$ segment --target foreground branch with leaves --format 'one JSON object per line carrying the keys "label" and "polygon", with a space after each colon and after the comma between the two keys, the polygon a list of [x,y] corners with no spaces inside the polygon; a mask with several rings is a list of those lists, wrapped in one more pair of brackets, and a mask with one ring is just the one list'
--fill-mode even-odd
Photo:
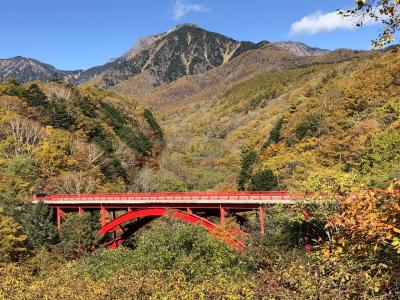
{"label": "foreground branch with leaves", "polygon": [[338,13],[344,17],[354,17],[357,21],[356,26],[362,26],[366,23],[373,22],[378,22],[382,23],[383,27],[382,33],[376,38],[371,41],[374,48],[380,48],[394,41],[395,39],[395,35],[398,31],[400,26],[400,2],[397,0],[355,0],[356,7],[346,10],[340,10]]}

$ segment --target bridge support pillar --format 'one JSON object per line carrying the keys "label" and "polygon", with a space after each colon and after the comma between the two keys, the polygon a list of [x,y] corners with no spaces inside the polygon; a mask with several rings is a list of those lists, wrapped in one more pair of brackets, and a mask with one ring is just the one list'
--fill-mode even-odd
{"label": "bridge support pillar", "polygon": [[307,210],[305,210],[303,211],[304,219],[307,223],[307,226],[304,238],[305,247],[305,251],[308,256],[311,252],[310,237],[309,239],[310,234],[309,230],[310,228],[309,224],[310,218],[310,216]]}
{"label": "bridge support pillar", "polygon": [[78,207],[78,214],[81,215],[84,213],[84,209],[82,207]]}
{"label": "bridge support pillar", "polygon": [[101,207],[100,212],[100,223],[102,227],[106,224],[107,210],[103,207]]}
{"label": "bridge support pillar", "polygon": [[263,208],[261,207],[259,207],[259,212],[260,228],[260,233],[263,237],[265,234],[265,212]]}
{"label": "bridge support pillar", "polygon": [[56,208],[57,220],[57,228],[60,229],[61,227],[61,221],[64,216],[64,214],[63,210],[59,207]]}
{"label": "bridge support pillar", "polygon": [[220,207],[220,223],[221,227],[225,227],[225,217],[227,214],[226,210],[221,205]]}

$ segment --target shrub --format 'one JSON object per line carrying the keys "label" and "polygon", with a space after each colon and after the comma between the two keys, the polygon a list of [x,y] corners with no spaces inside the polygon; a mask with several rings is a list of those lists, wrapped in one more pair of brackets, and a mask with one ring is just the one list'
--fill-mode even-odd
{"label": "shrub", "polygon": [[147,272],[158,271],[169,275],[171,271],[183,273],[187,281],[201,281],[212,278],[220,274],[230,278],[244,275],[252,269],[252,264],[238,252],[223,241],[212,237],[205,229],[166,218],[155,221],[151,224],[151,228],[142,233],[137,240],[137,246],[134,250],[123,247],[113,250],[98,250],[93,255],[83,259],[78,269],[80,273],[86,273],[96,280],[110,276],[114,273],[134,270]]}
{"label": "shrub", "polygon": [[219,274],[225,274],[230,277],[242,276],[252,269],[252,264],[238,252],[223,241],[213,237],[204,229],[199,227],[169,219],[161,219],[151,223],[151,228],[140,235],[137,241],[137,247],[133,250],[124,247],[114,250],[101,250],[84,259],[80,267],[80,272],[87,273],[96,280],[113,274],[122,270],[153,271],[158,271],[170,274],[171,271],[182,272],[188,281],[199,281],[210,279]]}
{"label": "shrub", "polygon": [[364,174],[369,174],[369,186],[378,187],[384,187],[392,180],[400,177],[400,130],[392,130],[394,131],[383,133],[371,141],[369,146],[365,148],[361,156],[360,172]]}
{"label": "shrub", "polygon": [[117,272],[124,270],[130,270],[134,269],[135,261],[134,250],[121,246],[116,249],[101,249],[95,252],[91,255],[83,258],[78,266],[78,272],[82,274],[88,274],[91,278],[95,280],[99,280],[110,276]]}
{"label": "shrub", "polygon": [[25,247],[27,236],[23,232],[22,226],[15,221],[13,217],[9,216],[4,213],[2,208],[0,206],[0,263],[3,262],[17,261],[26,251]]}
{"label": "shrub", "polygon": [[15,77],[7,77],[5,80],[5,85],[0,93],[1,95],[18,96],[22,96],[25,89],[23,85],[21,85]]}
{"label": "shrub", "polygon": [[201,280],[213,277],[218,274],[228,274],[231,276],[241,276],[251,269],[251,264],[234,249],[229,246],[223,241],[213,237],[203,228],[175,221],[171,219],[156,220],[152,225],[150,229],[146,231],[139,237],[137,246],[134,250],[135,260],[135,267],[139,270],[150,270],[154,269],[169,272],[172,270],[181,270],[189,280]]}
{"label": "shrub", "polygon": [[25,181],[33,181],[37,179],[38,177],[38,169],[33,159],[32,159],[28,157],[15,157],[10,163],[8,166],[6,173],[9,177],[15,178],[19,178]]}
{"label": "shrub", "polygon": [[10,161],[8,166],[3,175],[3,184],[0,188],[0,191],[7,195],[11,197],[16,197],[22,199],[35,192],[38,176],[39,178],[39,170],[34,160],[28,157],[19,156],[14,158]]}
{"label": "shrub", "polygon": [[187,187],[185,183],[179,178],[178,177],[171,174],[164,177],[161,181],[161,190],[167,192],[182,192],[187,191]]}

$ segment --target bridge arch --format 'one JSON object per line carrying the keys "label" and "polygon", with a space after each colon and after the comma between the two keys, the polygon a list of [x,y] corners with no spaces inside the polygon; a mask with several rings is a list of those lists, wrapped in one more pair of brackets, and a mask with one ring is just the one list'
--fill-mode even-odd
{"label": "bridge arch", "polygon": [[[147,209],[142,209],[126,213],[110,221],[101,228],[99,232],[100,237],[102,237],[109,232],[116,231],[121,228],[121,225],[138,218],[155,217],[169,216],[175,219],[190,223],[196,225],[202,226],[212,234],[222,239],[234,248],[241,249],[246,245],[237,238],[244,235],[244,233],[240,231],[234,231],[224,230],[220,227],[204,218],[202,218],[194,214],[180,210],[164,208],[149,208]],[[123,237],[119,237],[109,244],[110,249],[117,247],[125,241]]]}

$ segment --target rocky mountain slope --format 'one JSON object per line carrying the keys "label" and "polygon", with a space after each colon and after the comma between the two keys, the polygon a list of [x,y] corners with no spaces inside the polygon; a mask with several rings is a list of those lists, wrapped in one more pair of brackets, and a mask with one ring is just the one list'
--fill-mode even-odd
{"label": "rocky mountain slope", "polygon": [[101,74],[90,82],[102,87],[109,87],[140,74],[146,76],[151,85],[156,86],[171,82],[183,76],[200,74],[217,66],[224,64],[239,55],[251,49],[255,49],[265,44],[266,42],[256,44],[249,42],[240,42],[217,33],[210,32],[190,24],[187,24],[177,27],[166,33],[150,37],[139,41],[139,44],[126,54],[114,62]]}
{"label": "rocky mountain slope", "polygon": [[[139,101],[154,110],[166,138],[166,147],[161,156],[156,158],[152,167],[139,174],[148,190],[198,190],[235,189],[240,169],[241,151],[245,146],[257,151],[258,162],[253,169],[245,172],[248,176],[242,187],[249,187],[253,176],[263,176],[268,172],[272,172],[281,188],[299,190],[324,190],[366,186],[381,187],[399,174],[399,170],[387,161],[399,159],[391,141],[398,139],[398,102],[395,97],[398,93],[398,47],[377,52],[342,49],[334,51],[313,48],[296,42],[262,43],[239,42],[219,34],[206,31],[194,25],[186,24],[161,34],[144,38],[123,56],[104,65],[81,72],[64,72],[63,76],[90,86],[95,85],[108,88],[97,93],[120,93]],[[105,123],[129,146],[130,140],[140,141],[144,135],[136,136],[134,127],[119,127],[120,122],[127,124],[127,119],[103,103],[99,108]],[[50,66],[19,58],[24,64],[13,63],[16,73],[24,75],[24,65],[29,66],[28,70],[44,75],[56,70]],[[164,142],[152,148],[147,143],[130,145],[138,150],[136,164],[152,159]],[[3,63],[4,68],[11,75],[11,65]],[[161,131],[157,124],[150,136]],[[164,186],[158,186],[155,178],[161,178]],[[68,122],[69,116],[59,121]],[[134,129],[127,137],[126,131]],[[33,78],[25,74],[26,80]],[[376,153],[380,148],[384,154]]]}
{"label": "rocky mountain slope", "polygon": [[124,81],[111,88],[121,94],[130,95],[134,95],[147,105],[156,109],[166,109],[170,108],[174,109],[175,105],[182,105],[216,97],[224,90],[235,85],[244,80],[249,79],[259,74],[275,70],[279,70],[315,64],[339,62],[372,55],[371,51],[339,50],[328,52],[324,55],[304,56],[299,56],[290,51],[277,46],[274,42],[253,50],[249,51],[220,66],[194,76],[184,76],[169,84],[157,87],[153,87],[145,76],[141,74],[130,79]]}

